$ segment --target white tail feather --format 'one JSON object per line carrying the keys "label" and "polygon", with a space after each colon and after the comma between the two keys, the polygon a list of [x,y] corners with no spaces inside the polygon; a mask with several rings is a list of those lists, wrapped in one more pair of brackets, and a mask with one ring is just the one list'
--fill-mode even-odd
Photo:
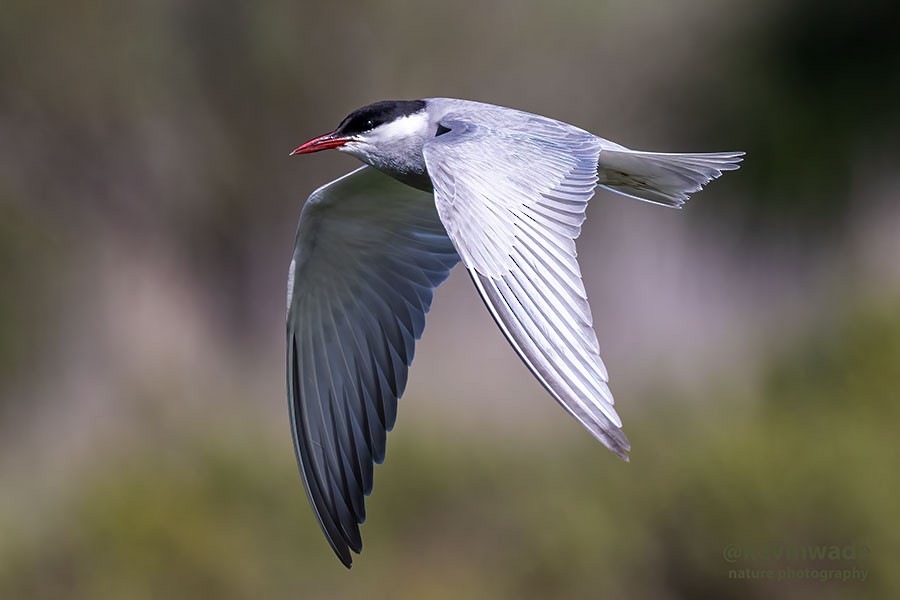
{"label": "white tail feather", "polygon": [[679,209],[689,198],[690,194],[699,191],[709,182],[721,176],[723,171],[737,170],[745,152],[691,153],[661,153],[632,151],[624,149],[605,149],[601,151],[598,166],[598,185],[611,191],[641,200]]}

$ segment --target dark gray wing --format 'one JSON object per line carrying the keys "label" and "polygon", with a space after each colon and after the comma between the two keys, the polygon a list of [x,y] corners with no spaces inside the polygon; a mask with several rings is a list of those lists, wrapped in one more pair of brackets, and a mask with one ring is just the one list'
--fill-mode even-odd
{"label": "dark gray wing", "polygon": [[425,143],[424,152],[439,215],[481,295],[505,336],[531,371],[560,404],[613,452],[626,459],[630,447],[621,427],[593,328],[591,314],[577,261],[574,239],[578,238],[587,203],[595,191],[601,140],[566,124],[534,116],[522,126],[504,126],[500,117],[480,123],[477,116],[464,115],[458,118],[448,116],[440,124],[449,131]]}
{"label": "dark gray wing", "polygon": [[292,431],[297,459],[308,497],[326,537],[342,562],[349,567],[352,561],[350,550],[360,553],[362,545],[359,529],[365,518],[364,497],[372,491],[374,463],[381,463],[385,457],[386,434],[395,422],[398,401],[405,387],[416,340],[421,337],[435,288],[443,282],[459,259],[437,214],[432,196],[404,185],[371,168],[365,166],[313,192],[301,213],[294,255],[289,272],[287,326],[287,388]]}

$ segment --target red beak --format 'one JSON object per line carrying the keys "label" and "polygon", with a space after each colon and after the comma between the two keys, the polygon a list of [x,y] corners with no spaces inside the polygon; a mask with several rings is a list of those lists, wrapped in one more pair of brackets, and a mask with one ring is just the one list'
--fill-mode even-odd
{"label": "red beak", "polygon": [[350,138],[342,137],[336,134],[336,132],[331,132],[312,139],[295,149],[290,155],[305,154],[340,147],[350,141]]}

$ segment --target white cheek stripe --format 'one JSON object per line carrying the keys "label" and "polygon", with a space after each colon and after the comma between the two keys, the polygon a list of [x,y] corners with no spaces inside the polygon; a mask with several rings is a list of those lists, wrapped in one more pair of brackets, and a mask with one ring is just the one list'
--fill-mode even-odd
{"label": "white cheek stripe", "polygon": [[381,140],[393,140],[405,138],[413,136],[421,132],[426,128],[428,117],[425,111],[402,117],[381,126],[369,133],[367,137],[374,141]]}

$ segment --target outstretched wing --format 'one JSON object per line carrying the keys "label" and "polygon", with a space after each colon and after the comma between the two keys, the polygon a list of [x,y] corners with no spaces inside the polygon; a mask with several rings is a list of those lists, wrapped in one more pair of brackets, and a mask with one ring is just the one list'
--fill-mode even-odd
{"label": "outstretched wing", "polygon": [[481,295],[505,336],[532,372],[557,401],[613,452],[626,459],[630,447],[613,406],[614,400],[607,383],[608,377],[592,325],[592,318],[576,257],[575,243],[596,185],[600,139],[559,122],[539,118],[529,129],[507,129],[450,116],[440,122],[446,132],[425,143],[424,156],[434,188],[438,213]]}
{"label": "outstretched wing", "polygon": [[374,169],[363,167],[315,191],[302,209],[288,284],[287,339],[287,390],[295,451],[308,497],[326,537],[342,562],[349,567],[352,561],[349,549],[359,553],[362,547],[359,526],[365,519],[364,497],[372,491],[373,464],[384,461],[386,436],[396,420],[397,402],[404,390],[416,340],[422,335],[433,293],[459,259],[438,216],[431,195],[401,184]]}

